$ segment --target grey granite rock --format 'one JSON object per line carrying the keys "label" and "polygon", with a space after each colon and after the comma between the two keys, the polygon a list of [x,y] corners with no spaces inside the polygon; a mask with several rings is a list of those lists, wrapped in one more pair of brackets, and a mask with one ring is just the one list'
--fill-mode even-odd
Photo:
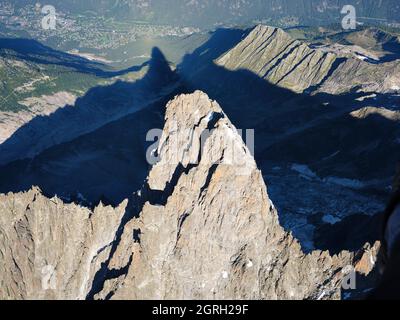
{"label": "grey granite rock", "polygon": [[138,194],[115,209],[101,205],[92,212],[75,204],[64,204],[60,199],[46,199],[37,188],[26,193],[0,195],[0,299],[83,299],[88,297],[103,299],[339,299],[341,294],[341,282],[347,266],[360,264],[370,252],[365,252],[356,262],[354,253],[345,252],[333,257],[326,252],[315,251],[306,256],[296,240],[280,226],[277,212],[268,195],[266,186],[253,158],[237,131],[217,103],[201,92],[177,97],[167,105],[165,125],[158,149],[159,162],[154,165],[143,188]]}

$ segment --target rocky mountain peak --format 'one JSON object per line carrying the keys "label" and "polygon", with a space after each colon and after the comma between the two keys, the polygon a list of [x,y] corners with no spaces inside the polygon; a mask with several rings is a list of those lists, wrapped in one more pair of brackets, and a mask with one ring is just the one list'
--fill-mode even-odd
{"label": "rocky mountain peak", "polygon": [[[276,299],[339,298],[342,274],[338,270],[352,264],[354,256],[346,251],[335,257],[318,251],[306,256],[297,241],[280,226],[277,212],[269,196],[261,173],[257,168],[253,158],[235,129],[217,103],[209,99],[203,92],[177,97],[167,105],[166,122],[158,150],[160,161],[154,166],[149,175],[147,191],[142,193],[144,203],[136,217],[126,225],[119,245],[109,266],[109,270],[126,270],[124,275],[106,281],[102,291],[95,297],[100,298],[111,297],[115,299]],[[166,156],[173,146],[172,140],[178,141],[178,162],[173,162]],[[202,147],[199,139],[206,128],[213,128]],[[226,156],[232,153],[244,162],[231,162]],[[137,234],[136,245],[132,248],[132,234]],[[164,195],[163,200],[155,195]],[[189,127],[191,134],[185,132]]]}
{"label": "rocky mountain peak", "polygon": [[[269,197],[263,177],[246,145],[217,102],[210,100],[206,94],[198,91],[192,94],[178,96],[167,105],[164,128],[157,149],[158,161],[151,170],[145,185],[139,194],[115,208],[101,206],[92,211],[74,204],[67,205],[58,199],[47,199],[36,188],[28,193],[1,195],[0,256],[6,262],[1,264],[0,281],[4,286],[0,298],[137,299],[317,299],[340,298],[341,270],[347,266],[355,264],[355,255],[347,252],[334,256],[318,251],[305,255],[297,241],[280,226],[277,211]],[[368,251],[358,261],[365,259],[373,254]]]}
{"label": "rocky mountain peak", "polygon": [[166,183],[170,183],[174,173],[179,166],[186,169],[193,167],[210,168],[216,165],[225,165],[235,166],[236,170],[251,170],[256,168],[255,162],[240,136],[217,102],[210,100],[206,94],[197,91],[191,95],[182,95],[177,97],[168,104],[166,111],[165,125],[158,149],[160,161],[154,166],[149,175],[149,185],[152,190],[163,190]]}

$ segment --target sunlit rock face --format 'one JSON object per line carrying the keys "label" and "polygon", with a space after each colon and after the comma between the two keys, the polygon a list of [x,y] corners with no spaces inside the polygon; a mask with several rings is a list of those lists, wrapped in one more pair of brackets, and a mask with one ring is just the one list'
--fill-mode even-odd
{"label": "sunlit rock face", "polygon": [[[263,25],[259,25],[250,32],[248,36],[217,60],[217,64],[231,70],[249,70],[270,83],[297,93],[319,93],[340,94],[347,93],[356,88],[360,92],[380,92],[385,93],[398,90],[400,84],[398,75],[400,67],[398,61],[383,63],[368,57],[372,53],[357,46],[340,46],[336,44],[329,44],[317,46],[311,46],[304,42],[294,39],[282,29]],[[365,51],[365,55],[360,55],[359,51]]]}
{"label": "sunlit rock face", "polygon": [[[167,107],[165,126],[158,150],[160,160],[151,170],[146,186],[142,192],[142,204],[139,208],[138,218],[131,220],[125,227],[121,242],[110,262],[109,270],[126,270],[126,274],[106,281],[104,289],[95,297],[99,298],[128,299],[275,299],[340,298],[341,273],[337,271],[352,262],[352,254],[346,252],[334,257],[320,251],[304,256],[297,241],[279,225],[276,209],[268,196],[266,186],[253,158],[234,127],[216,102],[211,100],[200,91],[190,95],[182,95],[170,102]],[[202,147],[197,139],[206,128],[212,129]],[[168,155],[175,154],[178,149],[178,161],[171,161]],[[182,132],[193,132],[186,135],[177,135]],[[235,161],[230,157],[235,154]],[[131,235],[136,235],[134,242]]]}

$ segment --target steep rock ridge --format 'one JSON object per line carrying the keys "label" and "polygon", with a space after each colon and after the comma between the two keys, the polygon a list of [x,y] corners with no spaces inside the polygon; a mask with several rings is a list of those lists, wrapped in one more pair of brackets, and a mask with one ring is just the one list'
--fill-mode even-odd
{"label": "steep rock ridge", "polygon": [[267,26],[259,25],[243,40],[239,44],[217,60],[217,64],[231,70],[248,69],[271,83],[298,93],[315,91],[333,94],[339,94],[349,92],[355,88],[360,91],[367,92],[391,92],[400,90],[400,79],[398,75],[400,70],[400,64],[396,61],[384,63],[370,63],[366,56],[341,54],[334,45],[327,45],[321,48],[313,47],[294,39],[281,29]]}
{"label": "steep rock ridge", "polygon": [[[143,204],[136,218],[127,223],[119,245],[110,261],[109,270],[127,270],[126,274],[108,280],[96,298],[131,299],[323,299],[340,298],[341,269],[353,262],[354,256],[347,251],[332,257],[326,252],[316,251],[308,255],[303,254],[297,241],[279,225],[277,211],[268,196],[261,172],[257,168],[253,158],[235,129],[217,103],[211,100],[204,93],[196,92],[191,95],[181,95],[167,105],[166,122],[158,150],[160,160],[150,172],[146,187],[142,190]],[[206,128],[213,128],[202,148],[197,139]],[[172,162],[170,154],[179,156]],[[240,162],[233,161],[232,154]],[[198,163],[193,163],[193,159],[199,159]]]}
{"label": "steep rock ridge", "polygon": [[219,105],[201,91],[193,94],[178,96],[167,105],[165,126],[158,148],[153,152],[160,159],[151,171],[145,185],[139,193],[115,209],[101,205],[92,212],[75,204],[65,205],[58,198],[46,199],[37,188],[27,193],[0,195],[0,281],[2,289],[0,298],[75,299],[238,299],[242,298],[265,299],[339,299],[341,281],[347,266],[352,265],[365,275],[374,267],[363,262],[372,260],[375,251],[368,247],[357,256],[346,251],[331,257],[327,252],[315,251],[307,255],[303,254],[299,243],[279,225],[277,212],[268,195],[264,181],[249,150]]}
{"label": "steep rock ridge", "polygon": [[231,70],[246,69],[253,72],[272,83],[292,90],[296,92],[302,92],[308,88],[319,84],[327,76],[337,57],[331,53],[327,53],[309,48],[306,44],[292,38],[281,29],[267,26],[259,25],[241,42],[234,48],[217,60],[217,64]]}
{"label": "steep rock ridge", "polygon": [[92,211],[74,204],[67,205],[57,198],[49,199],[43,196],[39,189],[35,188],[27,193],[0,195],[0,299],[85,299],[92,285],[95,275],[109,255],[118,227],[125,210],[126,201],[117,208],[100,206]]}

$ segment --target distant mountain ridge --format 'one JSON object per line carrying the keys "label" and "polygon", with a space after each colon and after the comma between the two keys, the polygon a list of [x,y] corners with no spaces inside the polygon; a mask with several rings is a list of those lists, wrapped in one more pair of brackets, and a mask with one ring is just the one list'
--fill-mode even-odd
{"label": "distant mountain ridge", "polygon": [[328,74],[335,62],[336,56],[331,53],[327,53],[309,48],[305,43],[295,40],[282,30],[282,29],[259,25],[241,42],[234,48],[217,60],[218,64],[230,70],[246,69],[252,71],[261,77],[276,85],[290,89],[296,92],[303,92],[308,88],[317,85],[322,82]]}
{"label": "distant mountain ridge", "polygon": [[400,70],[400,63],[396,61],[380,63],[358,53],[346,54],[328,45],[320,48],[313,48],[303,42],[294,39],[281,29],[258,24],[246,38],[220,58],[216,60],[217,64],[231,70],[245,69],[253,72],[262,78],[276,85],[299,93],[316,91],[333,94],[342,94],[355,89],[361,92],[395,92],[400,90],[400,79],[398,75]]}

